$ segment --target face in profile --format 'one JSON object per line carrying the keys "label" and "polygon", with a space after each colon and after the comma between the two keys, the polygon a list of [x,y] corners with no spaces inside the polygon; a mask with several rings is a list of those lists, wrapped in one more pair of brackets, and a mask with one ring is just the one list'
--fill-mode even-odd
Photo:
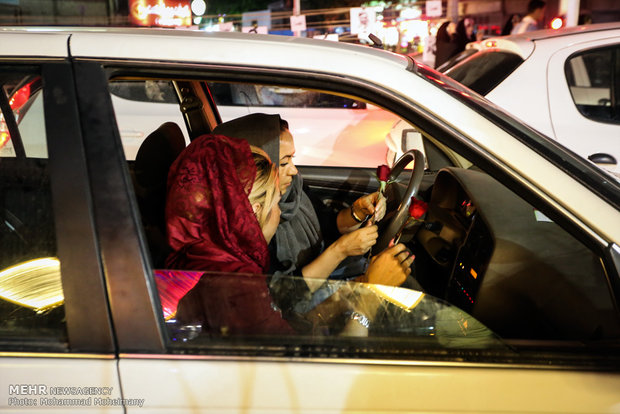
{"label": "face in profile", "polygon": [[288,129],[280,133],[280,150],[279,169],[280,193],[284,194],[291,184],[294,176],[298,174],[298,171],[293,162],[293,158],[295,153],[295,147],[292,135]]}

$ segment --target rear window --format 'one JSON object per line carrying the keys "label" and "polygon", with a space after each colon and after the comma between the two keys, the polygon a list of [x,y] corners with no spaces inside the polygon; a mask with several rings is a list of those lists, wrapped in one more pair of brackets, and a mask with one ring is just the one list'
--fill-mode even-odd
{"label": "rear window", "polygon": [[516,54],[502,51],[482,51],[475,54],[466,60],[450,69],[445,74],[482,95],[486,95],[514,71],[524,60]]}

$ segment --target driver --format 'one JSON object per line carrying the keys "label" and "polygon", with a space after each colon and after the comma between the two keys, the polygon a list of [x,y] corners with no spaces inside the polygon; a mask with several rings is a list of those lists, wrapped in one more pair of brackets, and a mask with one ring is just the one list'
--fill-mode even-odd
{"label": "driver", "polygon": [[[336,216],[324,206],[320,200],[311,200],[303,188],[303,181],[294,164],[295,145],[287,123],[277,115],[251,114],[219,125],[213,132],[217,134],[246,139],[253,145],[263,148],[274,159],[279,160],[279,175],[282,198],[280,202],[281,218],[276,234],[270,245],[272,260],[272,269],[283,274],[301,274],[305,278],[319,279],[334,278],[350,278],[365,273],[367,263],[361,256],[368,252],[376,242],[378,235],[377,226],[372,222],[382,220],[386,210],[386,201],[376,192],[359,198],[348,208],[341,210]],[[397,244],[372,259],[379,260],[383,254],[395,256],[401,264],[404,274],[409,277],[414,257],[403,244]],[[399,285],[403,280],[386,280],[381,283]],[[365,281],[363,276],[358,280]],[[325,243],[333,239],[333,243]]]}

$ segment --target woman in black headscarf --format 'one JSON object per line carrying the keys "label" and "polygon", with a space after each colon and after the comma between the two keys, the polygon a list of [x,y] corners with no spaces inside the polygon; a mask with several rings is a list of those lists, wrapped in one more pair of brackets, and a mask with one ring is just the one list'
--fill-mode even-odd
{"label": "woman in black headscarf", "polygon": [[[272,252],[272,270],[287,274],[301,274],[306,279],[325,279],[339,267],[338,271],[341,276],[357,276],[364,274],[361,278],[364,282],[369,275],[362,266],[353,266],[349,271],[340,266],[348,257],[355,258],[364,254],[375,244],[378,233],[377,226],[369,222],[362,226],[368,216],[373,216],[377,220],[381,219],[385,213],[385,200],[379,200],[378,193],[374,193],[361,197],[354,202],[352,206],[339,212],[337,216],[325,219],[325,206],[318,200],[312,200],[303,189],[303,181],[292,160],[295,150],[293,138],[288,129],[288,124],[277,115],[251,114],[222,124],[214,129],[214,133],[248,140],[251,144],[263,148],[271,158],[278,161],[282,199],[280,203],[281,221],[270,247]],[[402,283],[402,275],[385,275],[386,279],[375,283],[396,284]],[[390,249],[386,254],[400,254],[403,260],[407,253],[404,245],[399,244]],[[408,258],[403,263],[402,271],[405,276],[409,275],[412,258]],[[340,234],[332,236],[333,229],[337,229]],[[353,265],[359,264],[361,260],[353,260]],[[327,243],[331,238],[335,238],[334,243]],[[317,216],[317,210],[322,213]],[[373,267],[379,271],[379,267]]]}

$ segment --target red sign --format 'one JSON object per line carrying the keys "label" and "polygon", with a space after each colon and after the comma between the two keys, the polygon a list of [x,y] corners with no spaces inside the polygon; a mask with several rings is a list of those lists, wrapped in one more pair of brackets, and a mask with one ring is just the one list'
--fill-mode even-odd
{"label": "red sign", "polygon": [[192,22],[192,15],[190,5],[190,0],[129,0],[130,20],[133,25],[144,26],[161,26],[168,27],[191,26]]}

